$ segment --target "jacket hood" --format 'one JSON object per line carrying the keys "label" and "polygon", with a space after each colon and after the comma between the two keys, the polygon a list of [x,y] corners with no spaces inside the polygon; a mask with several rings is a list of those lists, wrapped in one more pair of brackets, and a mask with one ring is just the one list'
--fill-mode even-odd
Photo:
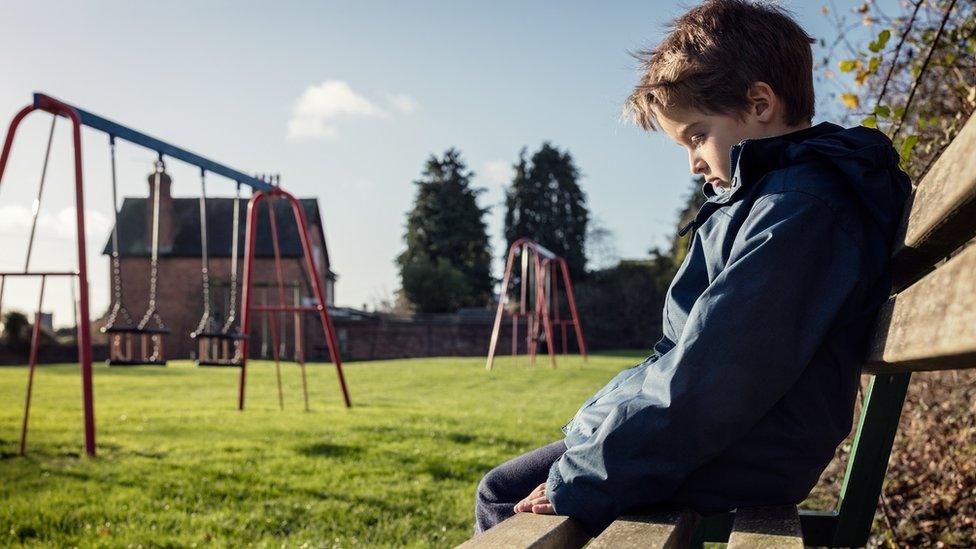
{"label": "jacket hood", "polygon": [[901,222],[904,205],[912,190],[910,178],[898,167],[899,157],[887,136],[879,130],[860,126],[847,128],[828,122],[822,123],[787,134],[759,139],[746,139],[731,148],[733,188],[722,195],[716,193],[707,182],[701,190],[711,200],[725,201],[740,187],[757,181],[768,171],[810,162],[825,163],[835,168],[845,176],[845,181],[854,192],[862,206],[884,235],[893,236]]}

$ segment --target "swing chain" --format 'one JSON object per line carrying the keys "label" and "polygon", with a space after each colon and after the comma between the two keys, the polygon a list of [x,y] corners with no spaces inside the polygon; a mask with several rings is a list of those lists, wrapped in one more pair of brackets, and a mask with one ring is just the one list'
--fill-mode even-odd
{"label": "swing chain", "polygon": [[165,326],[157,310],[158,264],[160,194],[162,177],[165,172],[165,164],[161,155],[154,165],[153,182],[153,202],[152,241],[150,265],[150,280],[148,308],[138,327],[143,330],[153,319],[160,330],[165,330]]}
{"label": "swing chain", "polygon": [[115,135],[110,135],[110,146],[112,194],[114,223],[111,238],[112,247],[111,260],[113,295],[113,304],[102,330],[113,327],[119,315],[122,315],[127,327],[134,327],[134,322],[122,301],[123,295],[118,227],[119,223],[119,216],[117,194],[116,149]]}
{"label": "swing chain", "polygon": [[232,233],[231,271],[230,276],[230,290],[228,312],[228,316],[221,330],[222,334],[230,334],[236,321],[237,304],[238,266],[238,255],[240,219],[241,183],[237,181],[235,198],[233,209]]}
{"label": "swing chain", "polygon": [[204,312],[196,329],[191,335],[193,336],[212,331],[213,326],[209,268],[209,260],[206,191],[206,171],[201,168],[201,196],[199,201],[201,232],[200,230],[201,246],[201,271]]}

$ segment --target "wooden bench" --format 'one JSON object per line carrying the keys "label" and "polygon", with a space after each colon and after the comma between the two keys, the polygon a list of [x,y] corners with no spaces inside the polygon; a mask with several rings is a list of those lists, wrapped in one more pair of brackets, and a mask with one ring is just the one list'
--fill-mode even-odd
{"label": "wooden bench", "polygon": [[[705,542],[728,542],[730,547],[864,546],[868,540],[899,419],[912,372],[976,368],[976,202],[976,118],[975,114],[915,188],[892,259],[894,293],[880,312],[864,374],[870,376],[836,508],[822,511],[797,510],[795,506],[748,509],[705,517],[689,512],[660,515],[619,517],[587,547],[696,547]],[[591,540],[571,518],[521,513],[464,543],[461,547],[581,547]]]}

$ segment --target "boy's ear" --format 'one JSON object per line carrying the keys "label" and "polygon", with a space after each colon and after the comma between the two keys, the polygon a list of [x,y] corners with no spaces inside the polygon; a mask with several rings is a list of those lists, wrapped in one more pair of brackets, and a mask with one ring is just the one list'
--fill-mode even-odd
{"label": "boy's ear", "polygon": [[755,116],[756,120],[763,123],[774,122],[774,113],[778,110],[779,104],[778,98],[772,88],[767,83],[760,81],[756,81],[751,84],[747,92],[747,98],[750,103],[750,114]]}

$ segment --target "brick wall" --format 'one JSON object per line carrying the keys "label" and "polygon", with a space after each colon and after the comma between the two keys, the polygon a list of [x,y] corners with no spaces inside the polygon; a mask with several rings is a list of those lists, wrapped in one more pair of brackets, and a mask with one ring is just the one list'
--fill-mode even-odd
{"label": "brick wall", "polygon": [[[435,356],[487,356],[494,318],[493,311],[472,310],[455,314],[406,316],[339,309],[333,313],[333,323],[335,327],[343,360],[372,360]],[[498,355],[512,354],[511,317],[506,317],[501,330],[497,351]],[[525,320],[521,319],[519,323],[518,354],[526,354],[528,350],[526,338],[527,328]],[[567,328],[567,347],[569,352],[578,352],[572,328]],[[563,348],[562,330],[556,329],[554,335],[556,352],[560,353]],[[327,360],[327,349],[323,344],[315,349],[315,359]],[[544,356],[547,352],[545,343],[541,343],[537,352]]]}

